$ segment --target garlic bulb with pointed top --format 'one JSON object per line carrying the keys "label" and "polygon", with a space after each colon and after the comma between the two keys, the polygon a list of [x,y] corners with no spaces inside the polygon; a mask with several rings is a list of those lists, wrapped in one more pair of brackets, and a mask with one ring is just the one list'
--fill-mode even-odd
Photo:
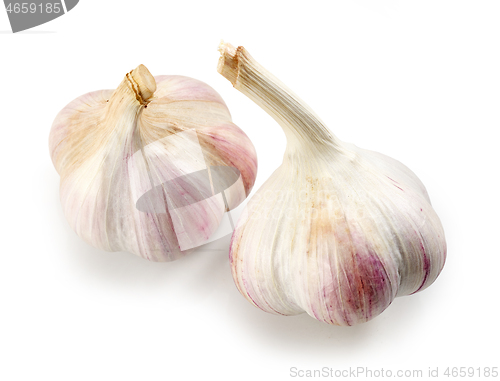
{"label": "garlic bulb with pointed top", "polygon": [[235,48],[228,44],[221,44],[218,71],[240,91],[260,106],[278,122],[285,132],[287,145],[282,164],[249,201],[233,233],[230,250],[230,259],[233,278],[240,292],[252,303],[266,312],[285,315],[294,315],[304,312],[321,321],[337,325],[352,325],[370,320],[386,309],[397,296],[409,295],[424,289],[434,282],[444,265],[446,253],[444,231],[422,183],[407,167],[392,158],[345,143],[336,138],[309,107],[253,59],[243,47]]}
{"label": "garlic bulb with pointed top", "polygon": [[65,216],[75,232],[93,246],[110,251],[128,251],[153,261],[169,261],[180,257],[205,242],[217,228],[225,211],[234,208],[247,197],[255,181],[257,166],[256,154],[253,145],[243,131],[233,124],[228,109],[219,95],[205,83],[183,76],[153,76],[141,65],[126,75],[116,90],[104,90],[88,93],[69,103],[57,116],[51,129],[49,142],[51,158],[61,178],[60,195]]}

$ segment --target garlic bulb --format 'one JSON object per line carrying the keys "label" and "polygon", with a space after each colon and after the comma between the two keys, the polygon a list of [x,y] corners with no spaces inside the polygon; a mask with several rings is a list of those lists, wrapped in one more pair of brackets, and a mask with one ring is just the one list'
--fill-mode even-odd
{"label": "garlic bulb", "polygon": [[294,315],[304,312],[321,321],[337,325],[352,325],[370,320],[386,309],[396,296],[409,295],[424,289],[434,282],[445,262],[446,246],[443,229],[422,183],[407,167],[392,158],[342,142],[334,136],[309,107],[253,59],[243,47],[235,48],[228,44],[221,44],[218,71],[240,91],[271,115],[281,126],[286,134],[287,145],[282,164],[248,202],[232,236],[230,259],[233,278],[240,292],[252,303],[266,312],[285,315]]}
{"label": "garlic bulb", "polygon": [[128,251],[152,261],[168,261],[176,259],[204,243],[217,228],[225,211],[234,208],[247,197],[255,181],[257,165],[254,147],[244,132],[232,123],[230,114],[223,100],[211,87],[197,80],[181,76],[153,76],[141,65],[126,75],[116,90],[104,90],[88,93],[71,102],[57,115],[51,130],[49,144],[52,161],[61,178],[60,195],[65,216],[75,232],[93,246],[109,251]]}

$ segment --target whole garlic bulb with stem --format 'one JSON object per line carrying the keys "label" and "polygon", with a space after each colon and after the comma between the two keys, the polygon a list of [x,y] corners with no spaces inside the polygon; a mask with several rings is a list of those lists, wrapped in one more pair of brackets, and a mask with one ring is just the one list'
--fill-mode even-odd
{"label": "whole garlic bulb with stem", "polygon": [[224,212],[239,205],[250,192],[256,178],[257,162],[255,149],[245,133],[234,124],[223,100],[210,86],[198,80],[181,76],[152,76],[145,66],[141,65],[127,74],[116,90],[104,90],[88,93],[69,103],[57,116],[51,129],[49,141],[51,158],[61,178],[60,195],[65,217],[78,235],[94,246],[109,251],[128,251],[152,261],[170,261],[178,258],[205,242],[218,227]]}
{"label": "whole garlic bulb with stem", "polygon": [[435,281],[445,263],[446,247],[444,232],[439,219],[432,207],[426,190],[415,174],[398,161],[376,152],[365,150],[338,140],[308,106],[252,58],[242,46],[235,48],[229,44],[221,44],[218,71],[240,91],[271,115],[285,131],[287,145],[282,164],[248,202],[232,236],[230,255],[232,274],[239,291],[252,303],[266,312],[285,315],[295,315],[304,312],[321,321],[337,325],[352,325],[370,320],[386,309],[396,296],[408,295],[423,290]]}

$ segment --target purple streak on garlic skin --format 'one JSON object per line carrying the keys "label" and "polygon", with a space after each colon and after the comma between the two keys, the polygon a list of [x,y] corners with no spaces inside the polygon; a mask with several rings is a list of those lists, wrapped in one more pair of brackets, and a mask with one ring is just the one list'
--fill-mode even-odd
{"label": "purple streak on garlic skin", "polygon": [[[181,250],[179,241],[197,243],[209,238],[219,225],[225,209],[224,205],[216,196],[197,202],[189,201],[197,199],[193,192],[209,192],[204,184],[192,178],[178,184],[177,192],[168,195],[164,190],[146,202],[152,212],[144,212],[137,209],[136,204],[138,198],[155,184],[160,185],[166,180],[188,175],[207,166],[234,166],[241,172],[243,181],[241,191],[236,187],[231,188],[227,198],[233,200],[233,207],[243,200],[251,190],[255,180],[257,165],[255,150],[249,139],[232,121],[224,101],[211,87],[200,81],[183,76],[161,76],[153,78],[142,65],[127,75],[116,90],[103,90],[86,94],[69,103],[57,116],[52,127],[49,140],[50,154],[55,167],[61,177],[60,194],[64,212],[72,228],[91,245],[110,251],[128,251],[152,261],[170,261],[187,254],[190,250]],[[195,131],[195,141],[187,135],[182,134],[188,131]],[[162,203],[164,212],[153,212]],[[171,207],[180,204],[189,206],[183,209]]]}

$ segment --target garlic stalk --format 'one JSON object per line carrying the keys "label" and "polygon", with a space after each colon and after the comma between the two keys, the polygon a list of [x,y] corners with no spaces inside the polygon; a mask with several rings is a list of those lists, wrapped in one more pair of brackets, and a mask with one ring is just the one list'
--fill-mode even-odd
{"label": "garlic stalk", "polygon": [[168,261],[176,259],[204,243],[217,228],[225,211],[234,208],[247,197],[255,181],[257,165],[254,147],[244,132],[232,123],[230,114],[223,100],[211,87],[197,80],[181,76],[153,76],[141,65],[126,75],[116,90],[104,90],[88,93],[69,103],[57,116],[52,127],[49,140],[51,158],[61,178],[60,195],[65,216],[75,232],[93,246],[110,251],[128,251],[152,261]]}
{"label": "garlic stalk", "polygon": [[253,59],[243,47],[234,48],[229,44],[221,44],[218,71],[240,91],[271,115],[280,125],[286,134],[287,144],[282,164],[249,201],[234,231],[230,249],[230,259],[233,278],[240,292],[252,303],[266,312],[285,315],[294,315],[304,312],[321,321],[337,325],[352,325],[370,320],[386,309],[396,296],[408,295],[423,290],[433,283],[444,266],[446,251],[444,232],[439,219],[432,207],[425,188],[415,174],[398,161],[376,152],[365,150],[338,140],[307,105]]}

